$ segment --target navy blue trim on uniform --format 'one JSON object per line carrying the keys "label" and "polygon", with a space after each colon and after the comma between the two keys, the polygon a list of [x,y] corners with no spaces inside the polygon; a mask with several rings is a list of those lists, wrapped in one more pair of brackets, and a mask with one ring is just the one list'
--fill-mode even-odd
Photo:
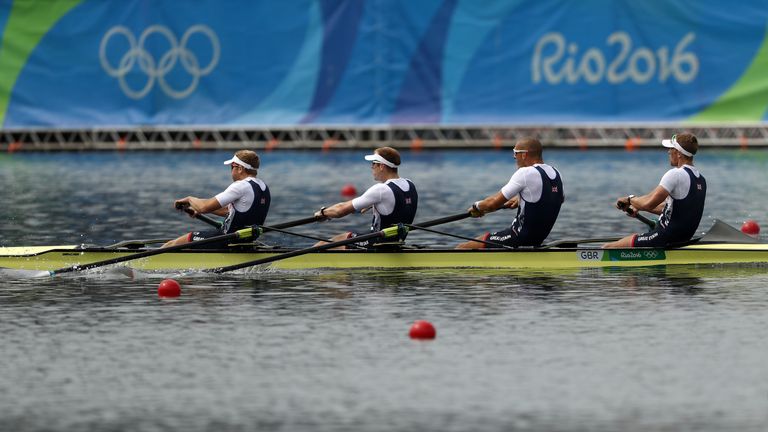
{"label": "navy blue trim on uniform", "polygon": [[705,178],[701,173],[698,179],[690,168],[683,167],[690,180],[689,192],[684,199],[672,199],[672,205],[666,204],[663,210],[656,229],[649,232],[638,235],[633,244],[634,247],[664,247],[671,243],[685,242],[691,239],[694,235],[703,215],[707,187]]}
{"label": "navy blue trim on uniform", "polygon": [[254,199],[249,209],[243,212],[238,211],[234,206],[232,208],[233,212],[228,219],[229,225],[225,221],[226,233],[231,233],[239,230],[243,228],[255,225],[263,225],[266,219],[271,200],[269,188],[265,185],[265,189],[263,192],[258,183],[254,181],[247,181],[253,190],[254,195]]}
{"label": "navy blue trim on uniform", "polygon": [[[496,237],[505,237],[503,243],[513,246],[539,246],[548,236],[556,221],[564,199],[563,183],[559,173],[555,168],[555,178],[551,180],[542,167],[534,166],[542,178],[542,190],[540,199],[534,203],[525,200],[525,206],[520,205],[516,216],[509,231],[505,230],[490,235],[489,239]],[[523,199],[521,194],[520,199]]]}

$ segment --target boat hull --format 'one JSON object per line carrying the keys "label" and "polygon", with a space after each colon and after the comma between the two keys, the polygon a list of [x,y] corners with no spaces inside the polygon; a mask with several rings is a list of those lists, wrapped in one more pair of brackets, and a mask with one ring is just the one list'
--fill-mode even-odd
{"label": "boat hull", "polygon": [[[280,269],[428,268],[487,268],[510,269],[584,268],[597,267],[636,267],[662,265],[768,263],[768,244],[716,244],[712,245],[696,245],[673,249],[625,249],[603,250],[595,248],[568,248],[501,250],[457,250],[411,249],[394,252],[354,250],[334,250],[311,253],[273,262],[268,267]],[[0,268],[47,271],[77,265],[82,265],[134,254],[143,250],[99,249],[79,249],[74,246],[52,247],[22,247],[0,248]],[[121,265],[143,270],[200,270],[233,265],[274,256],[289,250],[249,251],[220,251],[191,250],[160,254],[126,262]]]}

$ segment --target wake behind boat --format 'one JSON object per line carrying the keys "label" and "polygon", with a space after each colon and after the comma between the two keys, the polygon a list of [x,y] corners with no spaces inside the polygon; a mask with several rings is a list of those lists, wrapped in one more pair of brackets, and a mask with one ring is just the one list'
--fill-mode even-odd
{"label": "wake behind boat", "polygon": [[536,248],[464,250],[414,247],[406,245],[396,250],[357,249],[313,251],[290,256],[301,249],[274,248],[248,244],[226,249],[187,249],[157,254],[140,258],[141,254],[152,253],[152,240],[127,241],[105,247],[53,246],[0,247],[0,268],[40,271],[50,271],[72,266],[82,266],[122,257],[132,268],[153,271],[198,270],[205,271],[261,261],[272,261],[267,265],[276,269],[344,269],[367,268],[406,269],[431,268],[556,269],[602,267],[635,267],[665,265],[768,263],[768,243],[761,242],[720,221],[716,221],[712,228],[703,236],[681,246],[666,248],[600,249],[597,243],[608,239],[589,239],[561,240]]}

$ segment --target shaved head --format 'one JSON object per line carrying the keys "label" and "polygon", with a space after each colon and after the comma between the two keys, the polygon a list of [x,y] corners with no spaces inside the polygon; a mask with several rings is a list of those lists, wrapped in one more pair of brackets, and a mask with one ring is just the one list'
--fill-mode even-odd
{"label": "shaved head", "polygon": [[527,150],[529,155],[537,158],[541,157],[542,153],[542,146],[541,142],[537,139],[530,137],[520,138],[516,143],[515,148],[522,150]]}

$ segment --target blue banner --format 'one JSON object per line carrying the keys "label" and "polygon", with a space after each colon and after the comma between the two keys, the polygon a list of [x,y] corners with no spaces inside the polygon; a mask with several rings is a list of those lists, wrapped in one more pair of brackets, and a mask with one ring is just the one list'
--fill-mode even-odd
{"label": "blue banner", "polygon": [[374,125],[427,124],[435,125],[690,121],[765,121],[768,104],[768,44],[765,39],[768,4],[755,0],[725,3],[716,0],[636,1],[583,0],[495,1],[450,0],[417,2],[404,0],[376,1],[252,0],[205,1],[135,0],[8,0],[0,3],[0,71],[0,121],[4,128],[54,127],[69,128],[162,126]]}

